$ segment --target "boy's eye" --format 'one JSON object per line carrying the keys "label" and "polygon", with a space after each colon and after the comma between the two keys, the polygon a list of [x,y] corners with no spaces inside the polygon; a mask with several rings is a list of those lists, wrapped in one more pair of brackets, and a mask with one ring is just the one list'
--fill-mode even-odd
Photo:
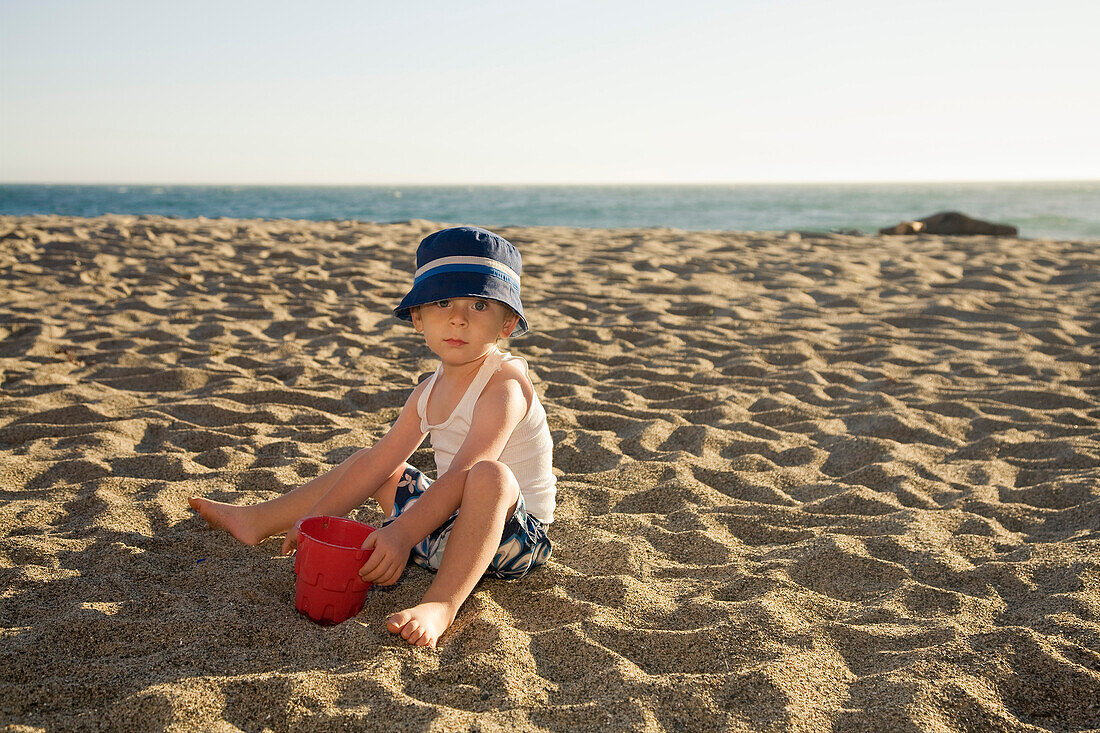
{"label": "boy's eye", "polygon": [[483,301],[476,301],[473,306],[474,309],[478,311],[483,311],[488,309],[488,304]]}
{"label": "boy's eye", "polygon": [[449,301],[447,300],[441,300],[436,302],[436,305],[441,308],[444,308],[449,306]]}

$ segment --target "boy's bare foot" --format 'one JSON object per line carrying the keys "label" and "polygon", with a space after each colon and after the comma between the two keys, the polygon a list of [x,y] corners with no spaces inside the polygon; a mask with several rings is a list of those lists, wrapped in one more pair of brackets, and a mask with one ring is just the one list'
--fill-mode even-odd
{"label": "boy's bare foot", "polygon": [[238,540],[249,545],[257,545],[265,539],[253,526],[251,519],[251,507],[233,505],[198,497],[191,497],[188,501],[189,505],[196,511],[213,527],[227,530]]}
{"label": "boy's bare foot", "polygon": [[392,615],[387,621],[387,628],[392,633],[399,634],[411,645],[436,647],[439,638],[454,621],[456,611],[448,604],[441,602],[424,602],[416,606]]}

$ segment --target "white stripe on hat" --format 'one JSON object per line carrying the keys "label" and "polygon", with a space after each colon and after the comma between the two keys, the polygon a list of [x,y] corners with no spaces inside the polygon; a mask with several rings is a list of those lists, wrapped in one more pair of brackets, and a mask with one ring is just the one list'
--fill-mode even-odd
{"label": "white stripe on hat", "polygon": [[479,265],[498,270],[515,281],[516,286],[520,285],[520,276],[506,265],[499,261],[491,258],[471,256],[450,256],[435,259],[416,270],[414,278],[419,278],[437,268],[450,265],[462,264]]}

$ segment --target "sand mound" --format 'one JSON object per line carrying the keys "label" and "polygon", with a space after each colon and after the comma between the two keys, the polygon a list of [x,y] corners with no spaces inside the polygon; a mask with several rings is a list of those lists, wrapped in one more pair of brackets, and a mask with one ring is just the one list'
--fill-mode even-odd
{"label": "sand mound", "polygon": [[[911,239],[655,230],[501,229],[525,253],[524,299],[533,331],[509,346],[532,362],[554,434],[560,485],[554,556],[545,569],[520,582],[483,581],[438,650],[409,649],[382,626],[385,616],[418,600],[431,578],[413,567],[397,587],[373,590],[360,616],[331,629],[316,626],[294,613],[292,559],[278,557],[278,539],[252,549],[204,526],[184,501],[192,493],[243,503],[267,498],[316,476],[382,434],[433,357],[411,328],[388,315],[408,284],[415,244],[437,224],[0,216],[0,619],[0,722],[19,729],[418,730],[1074,730],[1100,727],[1100,256],[1096,243],[920,236]],[[431,466],[423,448],[412,462]]]}

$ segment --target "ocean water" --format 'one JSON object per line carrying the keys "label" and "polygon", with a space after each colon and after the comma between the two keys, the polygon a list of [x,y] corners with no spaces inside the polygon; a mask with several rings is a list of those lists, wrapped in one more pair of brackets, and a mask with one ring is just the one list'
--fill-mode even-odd
{"label": "ocean water", "polygon": [[668,227],[699,230],[877,231],[881,227],[947,210],[956,210],[977,218],[1015,225],[1023,238],[1100,239],[1100,181],[1080,182],[996,183],[655,185],[542,186],[236,186],[0,185],[0,215],[56,214],[92,217],[106,213],[163,215],[184,218],[209,217],[361,220],[383,222],[416,219],[487,226]]}

